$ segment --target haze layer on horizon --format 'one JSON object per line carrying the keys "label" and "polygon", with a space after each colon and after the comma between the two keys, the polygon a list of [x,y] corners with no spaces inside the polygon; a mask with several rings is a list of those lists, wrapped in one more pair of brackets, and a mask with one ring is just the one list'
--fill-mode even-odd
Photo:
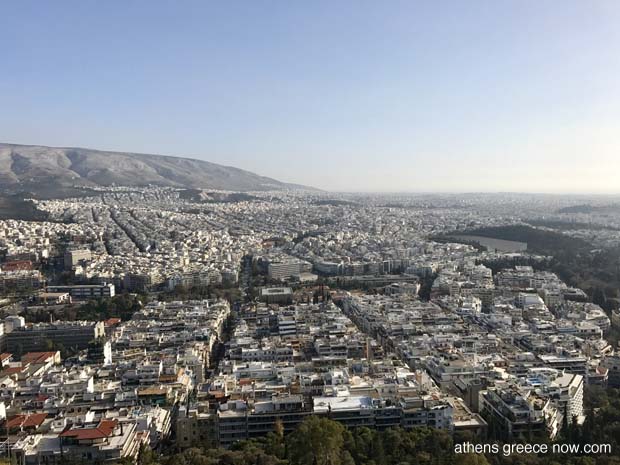
{"label": "haze layer on horizon", "polygon": [[107,1],[64,0],[59,2],[5,2],[0,9],[5,24],[0,31],[0,50],[5,70],[0,75],[0,141],[188,156],[238,167],[283,180],[338,191],[493,191],[597,193],[620,193],[620,27],[620,3],[613,0],[487,1],[400,2],[330,1],[305,2]]}

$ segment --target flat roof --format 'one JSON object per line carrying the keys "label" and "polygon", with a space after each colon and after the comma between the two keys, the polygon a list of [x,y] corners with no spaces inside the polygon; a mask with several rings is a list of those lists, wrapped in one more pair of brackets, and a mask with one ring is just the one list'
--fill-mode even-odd
{"label": "flat roof", "polygon": [[372,399],[367,396],[344,396],[342,397],[314,397],[313,402],[314,412],[326,412],[331,409],[332,411],[343,410],[347,410],[368,409],[372,407]]}
{"label": "flat roof", "polygon": [[279,295],[292,294],[292,289],[289,287],[280,287],[276,288],[262,288],[261,291],[261,295]]}

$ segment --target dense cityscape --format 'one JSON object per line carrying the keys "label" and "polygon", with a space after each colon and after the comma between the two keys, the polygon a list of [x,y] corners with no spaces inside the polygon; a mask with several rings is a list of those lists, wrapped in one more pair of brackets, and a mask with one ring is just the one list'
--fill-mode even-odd
{"label": "dense cityscape", "polygon": [[[194,463],[188,453],[211,454],[205,463],[389,463],[387,443],[362,458],[358,449],[335,444],[338,455],[313,446],[300,457],[300,431],[322,444],[330,443],[319,435],[370,434],[383,445],[390,434],[429,431],[451,444],[562,443],[596,429],[606,440],[590,453],[602,463],[616,463],[618,418],[606,421],[617,429],[594,428],[616,400],[620,386],[618,260],[610,272],[603,265],[620,250],[620,209],[615,198],[520,194],[336,194],[299,190],[247,192],[203,191],[154,186],[90,188],[80,196],[28,201],[44,219],[4,219],[0,221],[2,320],[0,335],[1,453],[8,460],[23,465],[77,463]],[[478,452],[451,455],[452,463],[486,463],[494,459]]]}
{"label": "dense cityscape", "polygon": [[159,0],[0,1],[0,107],[0,465],[620,465],[620,51],[619,0],[267,1]]}

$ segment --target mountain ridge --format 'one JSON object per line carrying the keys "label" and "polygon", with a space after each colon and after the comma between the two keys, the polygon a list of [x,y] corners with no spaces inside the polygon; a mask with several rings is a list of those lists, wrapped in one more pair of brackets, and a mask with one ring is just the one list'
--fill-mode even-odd
{"label": "mountain ridge", "polygon": [[55,187],[60,191],[78,186],[84,188],[100,186],[142,186],[150,184],[173,187],[237,191],[298,190],[319,190],[311,187],[284,182],[235,167],[222,165],[207,161],[191,158],[166,155],[110,151],[77,147],[56,147],[7,143],[0,143],[0,188],[25,191],[36,193]]}

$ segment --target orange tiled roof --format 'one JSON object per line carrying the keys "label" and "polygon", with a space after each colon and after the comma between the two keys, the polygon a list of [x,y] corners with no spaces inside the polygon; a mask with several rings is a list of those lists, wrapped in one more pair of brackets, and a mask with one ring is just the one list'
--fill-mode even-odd
{"label": "orange tiled roof", "polygon": [[39,427],[47,417],[47,413],[35,413],[37,414],[25,415],[18,415],[11,418],[7,421],[7,428],[16,428]]}
{"label": "orange tiled roof", "polygon": [[62,432],[58,437],[70,437],[78,440],[91,439],[96,439],[105,438],[111,436],[117,424],[117,420],[101,420],[97,427],[93,428],[71,428]]}

